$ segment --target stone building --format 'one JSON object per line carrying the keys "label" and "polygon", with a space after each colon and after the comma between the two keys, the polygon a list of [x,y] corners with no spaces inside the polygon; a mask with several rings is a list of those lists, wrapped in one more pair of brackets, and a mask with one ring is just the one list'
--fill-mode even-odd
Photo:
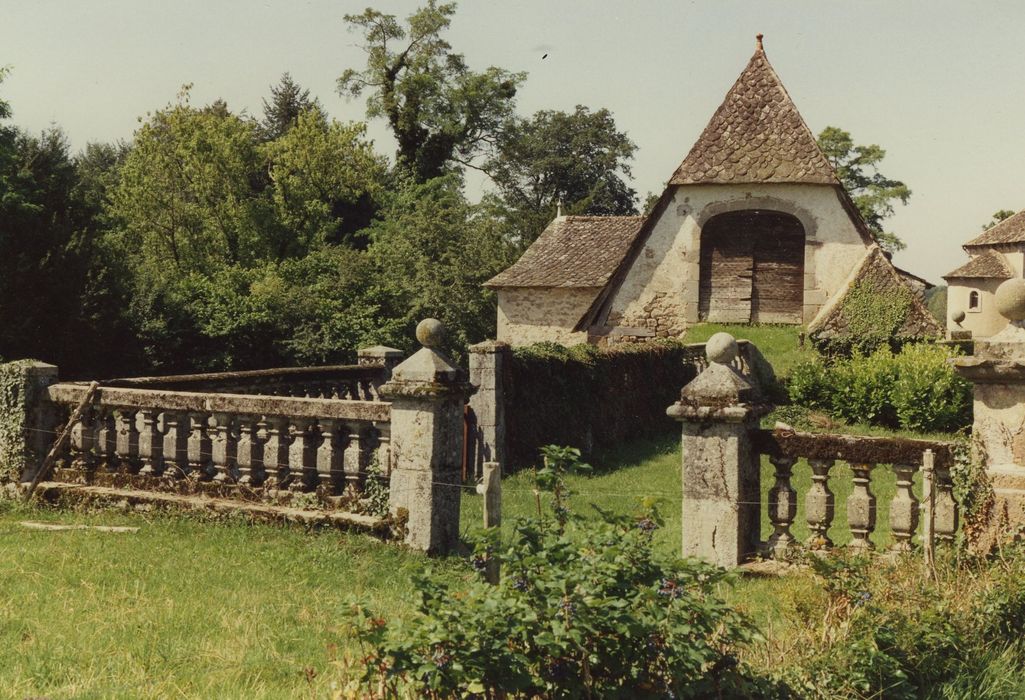
{"label": "stone building", "polygon": [[970,331],[974,337],[988,337],[994,335],[1007,326],[1007,320],[997,310],[994,301],[995,291],[1004,280],[1016,277],[1021,279],[1025,265],[1025,209],[999,223],[965,243],[963,247],[970,257],[968,262],[944,276],[948,284],[947,309],[947,329],[953,332]]}
{"label": "stone building", "polygon": [[516,263],[486,283],[498,293],[498,339],[518,346],[546,339],[564,344],[675,337],[697,321],[807,324],[813,321],[878,245],[768,60],[759,39],[755,53],[671,179],[651,213],[645,217],[557,217]]}

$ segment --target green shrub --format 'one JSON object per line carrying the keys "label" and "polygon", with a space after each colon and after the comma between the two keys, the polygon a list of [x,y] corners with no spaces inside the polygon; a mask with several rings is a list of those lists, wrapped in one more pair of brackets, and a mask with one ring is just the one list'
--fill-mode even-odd
{"label": "green shrub", "polygon": [[896,418],[891,396],[891,389],[896,379],[897,370],[892,353],[887,347],[881,347],[869,356],[854,355],[833,365],[829,382],[833,414],[850,423],[867,423],[892,427],[896,425]]}
{"label": "green shrub", "polygon": [[971,384],[956,374],[949,363],[951,352],[940,346],[921,344],[906,346],[895,359],[895,380],[891,389],[892,403],[901,426],[910,430],[929,430],[952,431],[968,424],[971,418]]}
{"label": "green shrub", "polygon": [[956,431],[971,423],[971,386],[967,381],[957,376],[949,362],[954,352],[942,346],[927,344],[909,344],[896,355],[884,346],[868,356],[858,354],[826,364],[819,359],[803,363],[795,367],[790,376],[788,387],[790,401],[797,405],[823,410],[849,423],[862,423],[920,431]]}
{"label": "green shrub", "polygon": [[[429,572],[416,579],[419,615],[404,626],[392,625],[356,606],[354,632],[367,654],[354,691],[361,697],[398,697],[402,692],[419,697],[537,698],[632,697],[752,697],[756,691],[736,656],[738,647],[754,639],[753,627],[719,597],[718,588],[730,578],[726,571],[695,560],[661,560],[652,551],[653,534],[661,520],[652,508],[636,518],[600,511],[600,520],[582,518],[566,510],[567,492],[563,474],[577,470],[579,452],[565,448],[546,448],[546,467],[536,471],[535,487],[552,495],[555,518],[517,519],[510,542],[501,546],[495,533],[479,542],[473,564],[479,575],[458,588]],[[497,558],[503,575],[497,586],[486,583],[482,576]]]}

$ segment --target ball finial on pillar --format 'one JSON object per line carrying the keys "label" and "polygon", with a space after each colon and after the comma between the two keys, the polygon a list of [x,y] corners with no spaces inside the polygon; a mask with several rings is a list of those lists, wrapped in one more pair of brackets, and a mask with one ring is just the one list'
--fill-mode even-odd
{"label": "ball finial on pillar", "polygon": [[728,333],[724,332],[718,332],[710,337],[706,343],[706,356],[710,362],[718,364],[728,365],[737,358],[739,350],[736,339]]}
{"label": "ball finial on pillar", "polygon": [[423,320],[417,325],[415,333],[417,340],[425,347],[434,349],[440,346],[443,340],[445,331],[444,326],[439,320],[432,318],[428,318]]}
{"label": "ball finial on pillar", "polygon": [[1017,322],[1025,320],[1025,279],[1019,278],[1011,278],[1002,283],[995,292],[994,301],[998,312],[1010,321]]}

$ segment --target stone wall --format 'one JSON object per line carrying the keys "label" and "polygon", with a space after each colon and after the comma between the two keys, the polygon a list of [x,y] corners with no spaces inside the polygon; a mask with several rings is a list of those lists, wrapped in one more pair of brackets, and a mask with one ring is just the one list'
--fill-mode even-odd
{"label": "stone wall", "polygon": [[695,185],[678,187],[612,301],[607,326],[637,327],[673,336],[698,319],[700,246],[701,228],[713,216],[733,211],[756,209],[780,211],[793,215],[801,222],[806,234],[804,269],[804,323],[810,322],[827,299],[840,288],[852,269],[863,257],[870,242],[865,241],[842,204],[835,188],[827,185],[764,185],[747,184],[734,186],[716,185]]}
{"label": "stone wall", "polygon": [[498,295],[497,340],[516,346],[523,346],[545,341],[571,345],[587,341],[587,332],[574,332],[573,328],[586,312],[600,290],[596,288],[499,288]]}
{"label": "stone wall", "polygon": [[[1007,321],[997,310],[994,298],[995,291],[1003,280],[999,279],[978,279],[964,280],[952,279],[949,283],[947,295],[946,328],[952,331],[964,330],[971,331],[973,337],[982,338],[993,336],[1007,326]],[[979,304],[976,310],[969,310],[969,296],[972,291],[979,291]],[[959,310],[965,312],[965,319],[958,325],[952,318]]]}
{"label": "stone wall", "polygon": [[30,360],[23,360],[0,365],[0,483],[17,483],[27,476],[31,476],[32,468],[41,461],[53,439],[53,423],[47,411],[51,408],[41,400],[45,389],[57,380],[57,367]]}

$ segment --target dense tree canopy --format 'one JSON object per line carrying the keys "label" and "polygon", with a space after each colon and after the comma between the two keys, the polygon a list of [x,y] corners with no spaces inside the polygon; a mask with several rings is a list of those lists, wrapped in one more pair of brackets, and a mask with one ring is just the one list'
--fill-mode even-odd
{"label": "dense tree canopy", "polygon": [[612,114],[606,108],[593,111],[579,104],[573,113],[558,111],[539,111],[530,119],[517,119],[501,134],[495,154],[485,164],[484,169],[494,181],[504,201],[511,208],[527,243],[535,238],[555,214],[557,204],[561,201],[567,214],[624,215],[636,214],[636,192],[626,183],[631,175],[630,164],[637,146],[617,128]]}
{"label": "dense tree canopy", "polygon": [[833,126],[828,126],[817,136],[818,144],[835,169],[840,180],[851,196],[861,215],[883,248],[891,252],[899,251],[907,247],[896,234],[883,230],[883,222],[894,213],[894,203],[906,204],[911,195],[911,190],[902,182],[885,176],[877,169],[887,152],[878,145],[856,145],[849,132]]}
{"label": "dense tree canopy", "polygon": [[409,16],[404,27],[395,17],[370,8],[357,15],[345,15],[350,28],[362,34],[367,61],[363,70],[347,69],[338,80],[338,90],[343,96],[358,97],[367,93],[367,116],[386,118],[398,143],[397,160],[419,183],[443,175],[453,163],[465,164],[490,151],[499,135],[514,113],[516,90],[527,76],[495,67],[479,72],[470,70],[461,54],[455,52],[442,35],[450,25],[456,6],[428,0],[427,4]]}

